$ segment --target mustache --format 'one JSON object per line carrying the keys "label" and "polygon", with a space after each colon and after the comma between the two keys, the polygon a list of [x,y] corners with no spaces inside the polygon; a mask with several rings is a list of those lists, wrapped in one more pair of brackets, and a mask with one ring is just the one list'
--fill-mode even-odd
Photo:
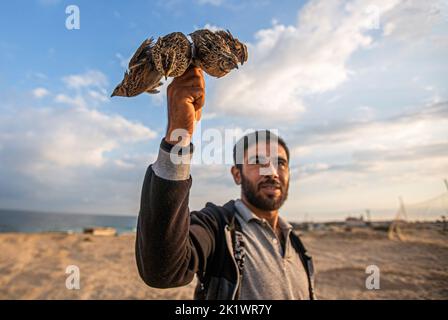
{"label": "mustache", "polygon": [[273,179],[267,179],[259,184],[259,189],[266,186],[278,188],[282,190],[283,190],[283,188],[279,181],[277,181]]}

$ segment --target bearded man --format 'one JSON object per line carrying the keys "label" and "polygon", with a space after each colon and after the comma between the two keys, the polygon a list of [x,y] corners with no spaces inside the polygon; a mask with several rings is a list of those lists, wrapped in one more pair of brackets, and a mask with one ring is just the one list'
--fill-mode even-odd
{"label": "bearded man", "polygon": [[240,199],[232,200],[221,206],[208,202],[204,208],[198,211],[189,211],[189,194],[192,183],[190,172],[190,160],[194,150],[191,140],[196,123],[200,120],[205,99],[205,82],[201,69],[192,66],[182,76],[174,79],[167,89],[168,103],[168,123],[166,135],[162,140],[156,162],[149,166],[144,180],[137,228],[136,257],[139,274],[147,285],[157,288],[170,288],[188,285],[197,276],[198,281],[194,299],[211,300],[283,300],[314,299],[313,262],[291,225],[279,215],[279,210],[286,200],[288,195],[290,173],[289,169],[290,153],[284,140],[268,130],[257,131],[240,138],[233,150],[234,165],[230,168],[234,182],[241,187]]}

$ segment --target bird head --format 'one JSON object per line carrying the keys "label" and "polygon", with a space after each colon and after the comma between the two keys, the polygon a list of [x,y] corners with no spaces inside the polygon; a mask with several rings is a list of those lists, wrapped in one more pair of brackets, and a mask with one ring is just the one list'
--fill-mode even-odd
{"label": "bird head", "polygon": [[126,97],[127,95],[127,90],[129,73],[127,71],[124,73],[124,77],[123,80],[114,90],[111,96],[111,97],[118,96]]}
{"label": "bird head", "polygon": [[231,51],[238,59],[242,66],[246,62],[248,58],[247,46],[243,43],[233,36],[229,30],[223,31],[225,30],[219,30],[215,32],[219,36],[225,41]]}
{"label": "bird head", "polygon": [[126,88],[121,84],[120,83],[114,90],[111,96],[111,97],[118,96],[126,97],[127,95]]}
{"label": "bird head", "polygon": [[221,58],[219,60],[219,68],[220,68],[222,72],[229,72],[234,69],[238,69],[238,60],[236,56],[232,54],[223,53],[221,56]]}

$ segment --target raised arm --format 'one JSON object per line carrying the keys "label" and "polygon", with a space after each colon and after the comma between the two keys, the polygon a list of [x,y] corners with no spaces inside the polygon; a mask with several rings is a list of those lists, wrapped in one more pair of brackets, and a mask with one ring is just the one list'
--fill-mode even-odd
{"label": "raised arm", "polygon": [[[166,134],[160,145],[159,154],[156,162],[148,168],[143,184],[140,209],[137,228],[136,251],[137,264],[140,276],[150,287],[165,288],[183,286],[191,282],[196,272],[205,270],[207,260],[214,249],[217,224],[212,217],[200,212],[190,215],[189,206],[189,192],[192,184],[189,161],[193,152],[191,142],[195,124],[200,118],[205,99],[205,83],[201,69],[192,67],[186,71],[184,75],[174,79],[167,89],[168,99],[168,124]],[[180,148],[182,163],[173,162],[172,154],[177,155]]]}

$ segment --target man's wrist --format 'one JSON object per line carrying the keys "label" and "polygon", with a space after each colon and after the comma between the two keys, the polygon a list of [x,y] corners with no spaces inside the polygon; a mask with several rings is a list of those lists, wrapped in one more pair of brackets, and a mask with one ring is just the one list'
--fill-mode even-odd
{"label": "man's wrist", "polygon": [[179,181],[183,180],[187,180],[190,176],[190,164],[194,147],[192,143],[187,147],[183,147],[176,145],[171,144],[164,139],[163,138],[160,145],[158,157],[156,161],[152,166],[153,171],[157,176],[166,180]]}
{"label": "man's wrist", "polygon": [[192,135],[188,130],[180,128],[176,128],[178,129],[168,129],[165,138],[166,141],[171,144],[184,147],[190,145],[191,141],[191,137]]}
{"label": "man's wrist", "polygon": [[194,152],[194,146],[190,141],[188,145],[184,146],[179,144],[175,142],[168,141],[166,137],[161,141],[160,148],[163,150],[168,153],[177,152],[178,155],[182,155],[191,154]]}

